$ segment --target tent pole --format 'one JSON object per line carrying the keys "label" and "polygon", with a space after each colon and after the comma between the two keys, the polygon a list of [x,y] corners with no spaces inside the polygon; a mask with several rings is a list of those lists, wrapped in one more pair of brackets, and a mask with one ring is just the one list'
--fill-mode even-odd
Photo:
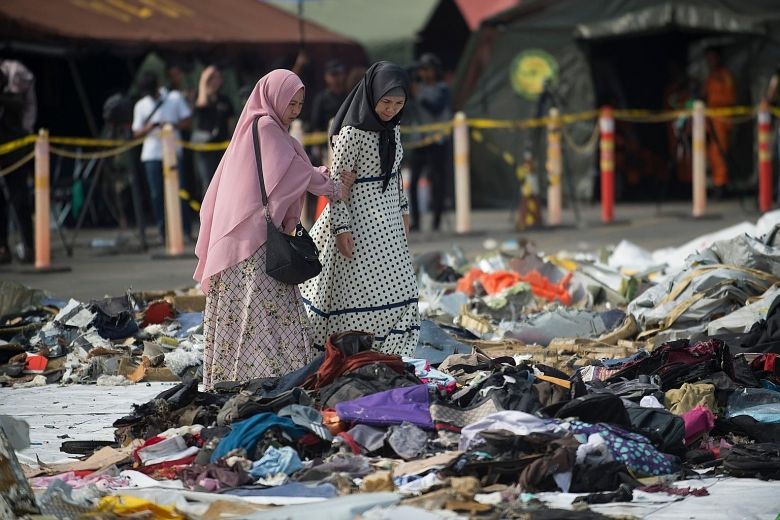
{"label": "tent pole", "polygon": [[97,125],[89,103],[83,83],[74,59],[72,55],[68,55],[67,60],[70,70],[84,113],[86,119],[92,135],[95,138],[98,134]]}

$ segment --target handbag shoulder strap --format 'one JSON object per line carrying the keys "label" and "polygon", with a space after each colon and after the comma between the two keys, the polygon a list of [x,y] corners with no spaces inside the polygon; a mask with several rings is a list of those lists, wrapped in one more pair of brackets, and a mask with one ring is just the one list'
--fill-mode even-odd
{"label": "handbag shoulder strap", "polygon": [[268,198],[264,182],[263,170],[261,158],[261,153],[260,142],[258,132],[258,126],[260,117],[262,116],[258,115],[253,120],[252,130],[254,150],[256,162],[256,166],[260,184],[262,200],[265,210],[265,214],[266,220],[270,222],[271,218],[268,209]]}

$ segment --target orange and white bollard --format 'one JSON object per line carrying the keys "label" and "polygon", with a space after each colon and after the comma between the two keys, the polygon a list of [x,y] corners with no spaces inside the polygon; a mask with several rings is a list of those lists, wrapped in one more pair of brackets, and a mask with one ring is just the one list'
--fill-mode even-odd
{"label": "orange and white bollard", "polygon": [[772,196],[773,189],[772,168],[771,135],[771,118],[767,101],[762,101],[758,113],[758,168],[759,174],[758,178],[759,190],[759,208],[761,212],[767,212],[771,210],[773,205]]}
{"label": "orange and white bollard", "polygon": [[703,217],[706,212],[707,199],[706,188],[706,128],[705,105],[703,101],[697,100],[693,105],[692,128],[692,186],[693,198],[692,217]]}
{"label": "orange and white bollard", "polygon": [[165,124],[161,131],[161,135],[163,158],[163,174],[166,240],[166,246],[167,254],[171,256],[182,255],[184,251],[181,203],[179,199],[179,177],[177,165],[176,138],[172,124]]}
{"label": "orange and white bollard", "polygon": [[547,214],[547,225],[552,226],[557,226],[562,224],[562,177],[563,165],[561,143],[561,130],[560,113],[557,108],[551,108],[549,112],[549,121],[547,127],[547,158],[546,167],[548,175]]}
{"label": "orange and white bollard", "polygon": [[34,184],[35,200],[35,269],[40,270],[48,270],[51,266],[50,233],[50,170],[49,137],[48,130],[41,129],[35,142],[34,158],[35,162],[35,180]]}
{"label": "orange and white bollard", "polygon": [[612,223],[614,218],[615,179],[614,164],[614,153],[615,123],[612,108],[608,106],[604,106],[601,110],[599,121],[600,135],[600,165],[601,187],[601,214],[602,222],[606,224]]}
{"label": "orange and white bollard", "polygon": [[469,132],[465,112],[458,112],[455,116],[453,121],[454,153],[455,187],[455,210],[456,216],[455,231],[460,234],[470,232],[470,212],[471,208],[470,187]]}

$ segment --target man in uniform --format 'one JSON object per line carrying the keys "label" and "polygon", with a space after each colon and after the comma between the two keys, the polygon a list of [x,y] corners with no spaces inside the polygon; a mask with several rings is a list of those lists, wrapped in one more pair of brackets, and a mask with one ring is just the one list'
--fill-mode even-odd
{"label": "man in uniform", "polygon": [[[709,71],[705,85],[706,103],[708,108],[728,107],[734,105],[736,101],[736,94],[735,81],[733,75],[723,64],[720,49],[711,48],[706,51],[705,56]],[[722,194],[729,181],[728,168],[726,160],[729,146],[729,136],[731,128],[731,122],[724,118],[710,118],[708,126],[710,132],[708,136],[707,147],[708,162],[711,166],[714,187],[717,193]]]}

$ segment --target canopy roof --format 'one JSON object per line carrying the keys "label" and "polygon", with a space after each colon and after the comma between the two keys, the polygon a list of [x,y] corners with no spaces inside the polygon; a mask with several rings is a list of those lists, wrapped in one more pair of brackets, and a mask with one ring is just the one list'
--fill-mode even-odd
{"label": "canopy roof", "polygon": [[[381,44],[401,40],[413,40],[416,34],[424,24],[439,0],[317,0],[304,2],[304,18],[313,21],[338,32],[348,35],[364,45]],[[266,0],[270,3],[292,13],[297,12],[299,2],[292,0]]]}
{"label": "canopy roof", "polygon": [[[76,44],[91,45],[98,43],[118,47],[160,46],[197,47],[218,45],[287,44],[299,41],[299,20],[294,14],[257,0],[119,0],[3,0],[0,4],[0,30],[6,42],[19,41],[49,44]],[[315,23],[304,22],[305,42],[354,45],[353,41]]]}

